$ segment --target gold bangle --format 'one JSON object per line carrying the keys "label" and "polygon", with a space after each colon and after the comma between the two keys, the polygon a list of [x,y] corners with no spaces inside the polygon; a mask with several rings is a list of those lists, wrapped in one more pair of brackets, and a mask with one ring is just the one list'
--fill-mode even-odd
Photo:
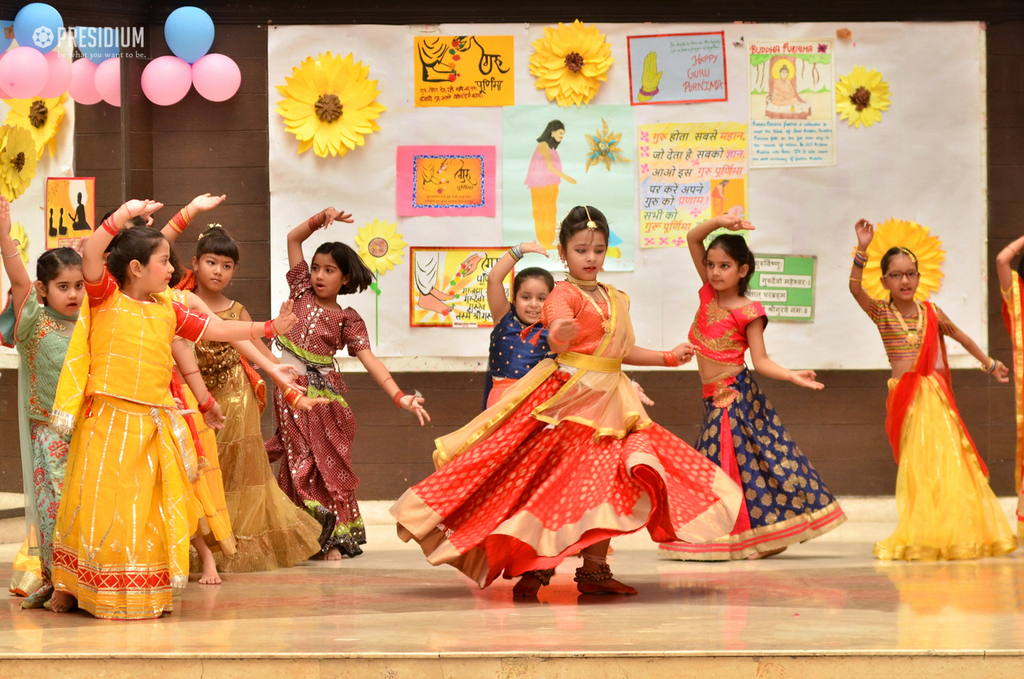
{"label": "gold bangle", "polygon": [[860,278],[855,278],[851,276],[849,279],[850,281],[854,281],[862,283],[864,279]]}

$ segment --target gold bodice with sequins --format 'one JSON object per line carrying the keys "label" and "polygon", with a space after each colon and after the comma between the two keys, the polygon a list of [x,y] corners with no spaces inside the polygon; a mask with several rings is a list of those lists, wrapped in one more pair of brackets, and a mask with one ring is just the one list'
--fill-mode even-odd
{"label": "gold bodice with sequins", "polygon": [[[207,386],[211,390],[217,390],[225,385],[231,374],[231,369],[240,362],[240,355],[228,342],[202,341],[195,345],[195,354],[202,377]],[[235,321],[240,320],[244,306],[235,300],[228,309],[215,313],[221,320]]]}

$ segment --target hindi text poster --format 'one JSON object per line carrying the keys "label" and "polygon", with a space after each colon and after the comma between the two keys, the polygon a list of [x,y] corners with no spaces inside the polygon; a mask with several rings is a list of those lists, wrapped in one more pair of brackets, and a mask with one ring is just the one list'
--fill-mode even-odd
{"label": "hindi text poster", "polygon": [[401,216],[429,215],[436,216],[495,216],[495,191],[494,187],[495,159],[495,146],[398,146],[396,165],[396,213]]}
{"label": "hindi text poster", "polygon": [[514,106],[514,36],[417,36],[414,40],[414,83],[415,107]]}
{"label": "hindi text poster", "polygon": [[729,100],[724,43],[724,31],[704,33],[689,33],[627,37],[631,105],[693,103]]}
{"label": "hindi text poster", "polygon": [[[489,272],[501,257],[507,252],[507,248],[423,247],[410,247],[410,327],[493,327],[487,299],[487,281]],[[514,271],[503,281],[508,296],[510,284],[514,275]]]}

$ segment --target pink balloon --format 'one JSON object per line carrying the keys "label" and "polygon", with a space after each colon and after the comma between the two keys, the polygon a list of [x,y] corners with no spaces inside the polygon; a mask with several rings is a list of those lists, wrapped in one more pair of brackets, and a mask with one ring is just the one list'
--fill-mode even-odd
{"label": "pink balloon", "polygon": [[10,50],[0,58],[0,85],[12,98],[21,99],[29,99],[37,96],[45,85],[48,75],[47,61],[43,54],[31,47],[17,47]]}
{"label": "pink balloon", "polygon": [[210,53],[197,60],[192,66],[192,81],[198,93],[208,100],[216,102],[226,101],[236,94],[239,88],[241,80],[241,75],[239,67],[231,58],[221,54]]}
{"label": "pink balloon", "polygon": [[94,79],[95,88],[105,102],[118,108],[121,104],[121,70],[119,58],[108,58],[100,63],[96,68]]}
{"label": "pink balloon", "polygon": [[95,86],[95,73],[98,67],[86,58],[75,60],[71,65],[71,80],[68,86],[68,95],[78,104],[91,105],[99,102],[102,98]]}
{"label": "pink balloon", "polygon": [[151,61],[144,69],[141,78],[141,84],[144,93],[149,100],[157,105],[168,106],[175,104],[185,97],[191,86],[191,66],[186,61],[174,56],[161,56]]}
{"label": "pink balloon", "polygon": [[71,81],[71,64],[56,51],[52,50],[45,55],[48,71],[48,75],[42,91],[37,95],[42,98],[57,98],[67,90]]}

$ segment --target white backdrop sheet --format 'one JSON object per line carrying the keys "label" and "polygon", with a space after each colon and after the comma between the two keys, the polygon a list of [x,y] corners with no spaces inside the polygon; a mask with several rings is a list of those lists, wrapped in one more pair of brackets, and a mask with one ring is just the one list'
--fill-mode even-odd
{"label": "white backdrop sheet", "polygon": [[[650,24],[599,24],[612,46],[615,62],[592,104],[621,104],[630,102],[626,36],[725,30],[730,98],[728,102],[633,107],[634,124],[665,122],[747,122],[745,47],[733,44],[753,39],[833,38],[839,28],[851,29],[852,41],[836,41],[836,75],[846,75],[856,64],[880,71],[891,86],[893,104],[879,125],[863,130],[838,122],[838,166],[825,168],[755,169],[749,172],[750,217],[758,229],[749,238],[755,252],[818,256],[815,322],[810,324],[771,323],[766,334],[770,356],[787,367],[822,369],[883,369],[889,367],[876,330],[848,293],[847,282],[855,240],[852,225],[861,216],[880,223],[890,216],[920,222],[942,239],[947,253],[944,288],[933,298],[980,346],[987,347],[985,55],[983,26],[969,23]],[[527,67],[533,41],[543,36],[543,25],[446,24],[439,26],[270,26],[268,67],[273,301],[277,305],[287,296],[285,239],[288,228],[330,204],[353,213],[357,222],[315,234],[306,247],[307,255],[325,239],[353,243],[356,229],[377,218],[396,222],[410,246],[494,246],[502,244],[502,108],[415,108],[413,102],[413,36],[418,35],[514,35],[516,51],[516,105],[546,104]],[[296,142],[274,109],[280,97],[275,89],[305,57],[328,51],[353,56],[370,67],[370,77],[379,81],[379,101],[388,108],[378,120],[382,129],[345,157],[321,159],[310,151],[299,157]],[[498,154],[498,198],[496,218],[397,218],[395,211],[395,147],[408,144],[496,145]],[[605,274],[603,279],[632,294],[632,319],[639,345],[661,350],[684,340],[697,305],[698,278],[684,249],[641,250],[636,240],[635,272]],[[409,328],[408,255],[403,263],[380,279],[380,357],[420,357],[419,367],[437,370],[460,370],[487,354],[488,330]],[[373,292],[340,298],[363,316],[373,337],[375,320]],[[957,344],[949,344],[953,366],[975,365]],[[593,196],[590,203],[601,207],[601,196]]]}

